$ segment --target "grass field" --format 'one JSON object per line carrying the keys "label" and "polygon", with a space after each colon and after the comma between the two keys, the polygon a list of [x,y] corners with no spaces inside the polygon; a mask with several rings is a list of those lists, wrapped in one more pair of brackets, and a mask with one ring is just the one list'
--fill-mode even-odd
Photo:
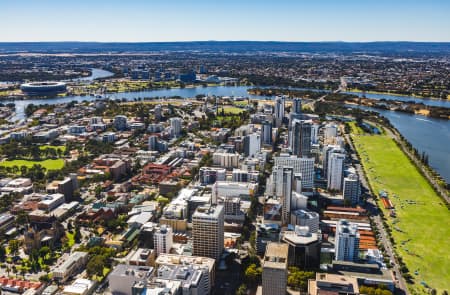
{"label": "grass field", "polygon": [[[429,287],[437,289],[439,295],[444,290],[450,291],[450,212],[426,180],[418,171],[392,139],[385,135],[359,135],[353,134],[352,137],[371,185],[377,194],[381,189],[388,192],[391,200],[396,208],[397,218],[387,217],[396,245],[396,251],[400,255],[414,278],[415,284],[410,286],[410,290],[414,293],[423,293],[427,291],[421,286],[421,282],[425,282]],[[386,211],[384,216],[389,216]],[[380,208],[384,209],[380,202]]]}
{"label": "grass field", "polygon": [[225,114],[239,114],[245,111],[244,109],[237,107],[227,106],[229,107],[219,108],[218,111],[219,116],[222,112],[222,108],[223,109]]}
{"label": "grass field", "polygon": [[0,162],[0,166],[9,167],[18,166],[16,167],[26,166],[30,168],[35,164],[39,164],[48,170],[58,170],[63,168],[64,164],[64,160],[63,159],[59,159],[51,160],[53,159],[48,159],[46,160],[41,161],[21,160],[16,160],[4,161]]}

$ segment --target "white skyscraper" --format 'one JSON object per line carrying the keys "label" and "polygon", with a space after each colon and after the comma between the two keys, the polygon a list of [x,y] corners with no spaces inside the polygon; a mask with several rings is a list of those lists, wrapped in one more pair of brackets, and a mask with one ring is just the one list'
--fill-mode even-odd
{"label": "white skyscraper", "polygon": [[358,232],[358,226],[355,224],[351,224],[346,220],[339,220],[337,224],[336,230],[335,243],[335,259],[343,261],[354,261],[358,259],[359,251],[359,244],[360,236]]}
{"label": "white skyscraper", "polygon": [[328,190],[332,190],[341,191],[342,189],[343,182],[345,154],[337,153],[331,153],[328,162],[327,176],[328,184],[327,186]]}
{"label": "white skyscraper", "polygon": [[285,97],[283,96],[277,96],[275,99],[274,115],[275,121],[275,125],[276,127],[280,127],[285,114]]}
{"label": "white skyscraper", "polygon": [[155,231],[154,236],[154,243],[155,251],[157,256],[161,254],[162,253],[170,253],[170,249],[172,248],[173,240],[173,233],[172,228],[166,225],[161,225],[161,227]]}
{"label": "white skyscraper", "polygon": [[313,144],[317,144],[319,140],[319,131],[320,125],[318,124],[313,124],[311,127],[311,141]]}
{"label": "white skyscraper", "polygon": [[278,166],[274,166],[272,174],[273,182],[275,189],[275,195],[281,199],[282,203],[282,220],[283,224],[289,223],[290,219],[291,203],[293,179],[293,167]]}
{"label": "white skyscraper", "polygon": [[244,150],[245,156],[250,157],[252,157],[256,155],[261,149],[261,138],[260,134],[256,133],[253,133],[246,136],[245,135],[244,142]]}
{"label": "white skyscraper", "polygon": [[301,158],[294,156],[290,156],[287,154],[280,154],[280,156],[274,158],[275,161],[274,166],[284,166],[293,167],[295,174],[300,173],[301,175],[301,185],[303,190],[311,190],[314,185],[314,158]]}

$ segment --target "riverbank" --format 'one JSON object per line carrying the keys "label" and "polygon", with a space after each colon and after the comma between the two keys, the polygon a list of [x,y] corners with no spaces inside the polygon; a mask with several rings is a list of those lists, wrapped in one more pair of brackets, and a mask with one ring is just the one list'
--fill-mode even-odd
{"label": "riverbank", "polygon": [[389,210],[384,208],[378,199],[378,204],[384,214],[384,220],[387,224],[391,235],[394,241],[394,248],[397,255],[407,266],[403,270],[407,277],[411,276],[416,284],[408,286],[412,292],[427,293],[421,282],[438,290],[438,294],[448,287],[447,283],[450,279],[450,261],[446,252],[450,245],[448,239],[450,228],[442,225],[450,222],[450,212],[425,178],[411,162],[406,155],[389,135],[360,135],[353,133],[351,137],[359,156],[364,170],[374,194],[376,194],[381,190],[388,192],[391,200],[395,207],[396,218],[385,218],[390,214]]}
{"label": "riverbank", "polygon": [[[347,93],[353,93],[351,92],[357,93],[361,93],[381,95],[386,95],[402,97],[412,97],[420,99],[429,100],[427,99],[434,100],[444,100],[441,98],[429,96],[422,96],[414,94],[402,94],[394,92],[384,91],[369,91],[361,90],[357,88],[351,88],[344,91]],[[450,100],[450,94],[448,95],[447,96],[447,100]]]}

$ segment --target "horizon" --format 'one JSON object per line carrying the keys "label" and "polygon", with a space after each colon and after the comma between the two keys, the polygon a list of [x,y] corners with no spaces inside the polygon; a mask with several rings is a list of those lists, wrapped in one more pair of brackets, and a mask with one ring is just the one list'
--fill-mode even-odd
{"label": "horizon", "polygon": [[450,31],[442,28],[450,28],[450,19],[446,16],[450,8],[450,2],[441,0],[417,1],[398,0],[393,3],[387,0],[375,1],[365,1],[349,0],[336,2],[331,0],[323,0],[318,3],[284,0],[273,2],[266,0],[229,1],[216,3],[204,0],[189,1],[175,0],[170,2],[159,0],[150,1],[136,0],[124,2],[116,0],[81,1],[71,2],[52,0],[40,1],[25,0],[0,3],[0,25],[9,29],[0,31],[0,42],[92,42],[115,43],[176,42],[188,42],[202,40],[232,41],[236,40],[251,41],[275,40],[281,42],[340,42],[335,40],[344,40],[341,42],[382,42],[386,41],[399,42],[450,42]]}

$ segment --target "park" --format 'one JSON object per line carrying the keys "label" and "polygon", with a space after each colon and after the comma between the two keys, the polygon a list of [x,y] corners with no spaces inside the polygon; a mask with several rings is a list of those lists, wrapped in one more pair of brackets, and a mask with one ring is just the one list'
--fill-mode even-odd
{"label": "park", "polygon": [[389,210],[385,209],[379,198],[378,202],[379,206],[383,211],[392,237],[397,255],[406,265],[402,270],[408,276],[412,276],[414,283],[409,286],[412,294],[426,292],[425,287],[436,289],[439,295],[450,287],[450,257],[448,251],[450,244],[450,230],[448,226],[450,219],[450,213],[445,203],[436,193],[431,186],[414,165],[398,146],[394,140],[387,135],[373,135],[365,134],[351,125],[352,132],[351,136],[374,194],[380,191],[386,191],[395,208],[396,218],[389,217]]}

